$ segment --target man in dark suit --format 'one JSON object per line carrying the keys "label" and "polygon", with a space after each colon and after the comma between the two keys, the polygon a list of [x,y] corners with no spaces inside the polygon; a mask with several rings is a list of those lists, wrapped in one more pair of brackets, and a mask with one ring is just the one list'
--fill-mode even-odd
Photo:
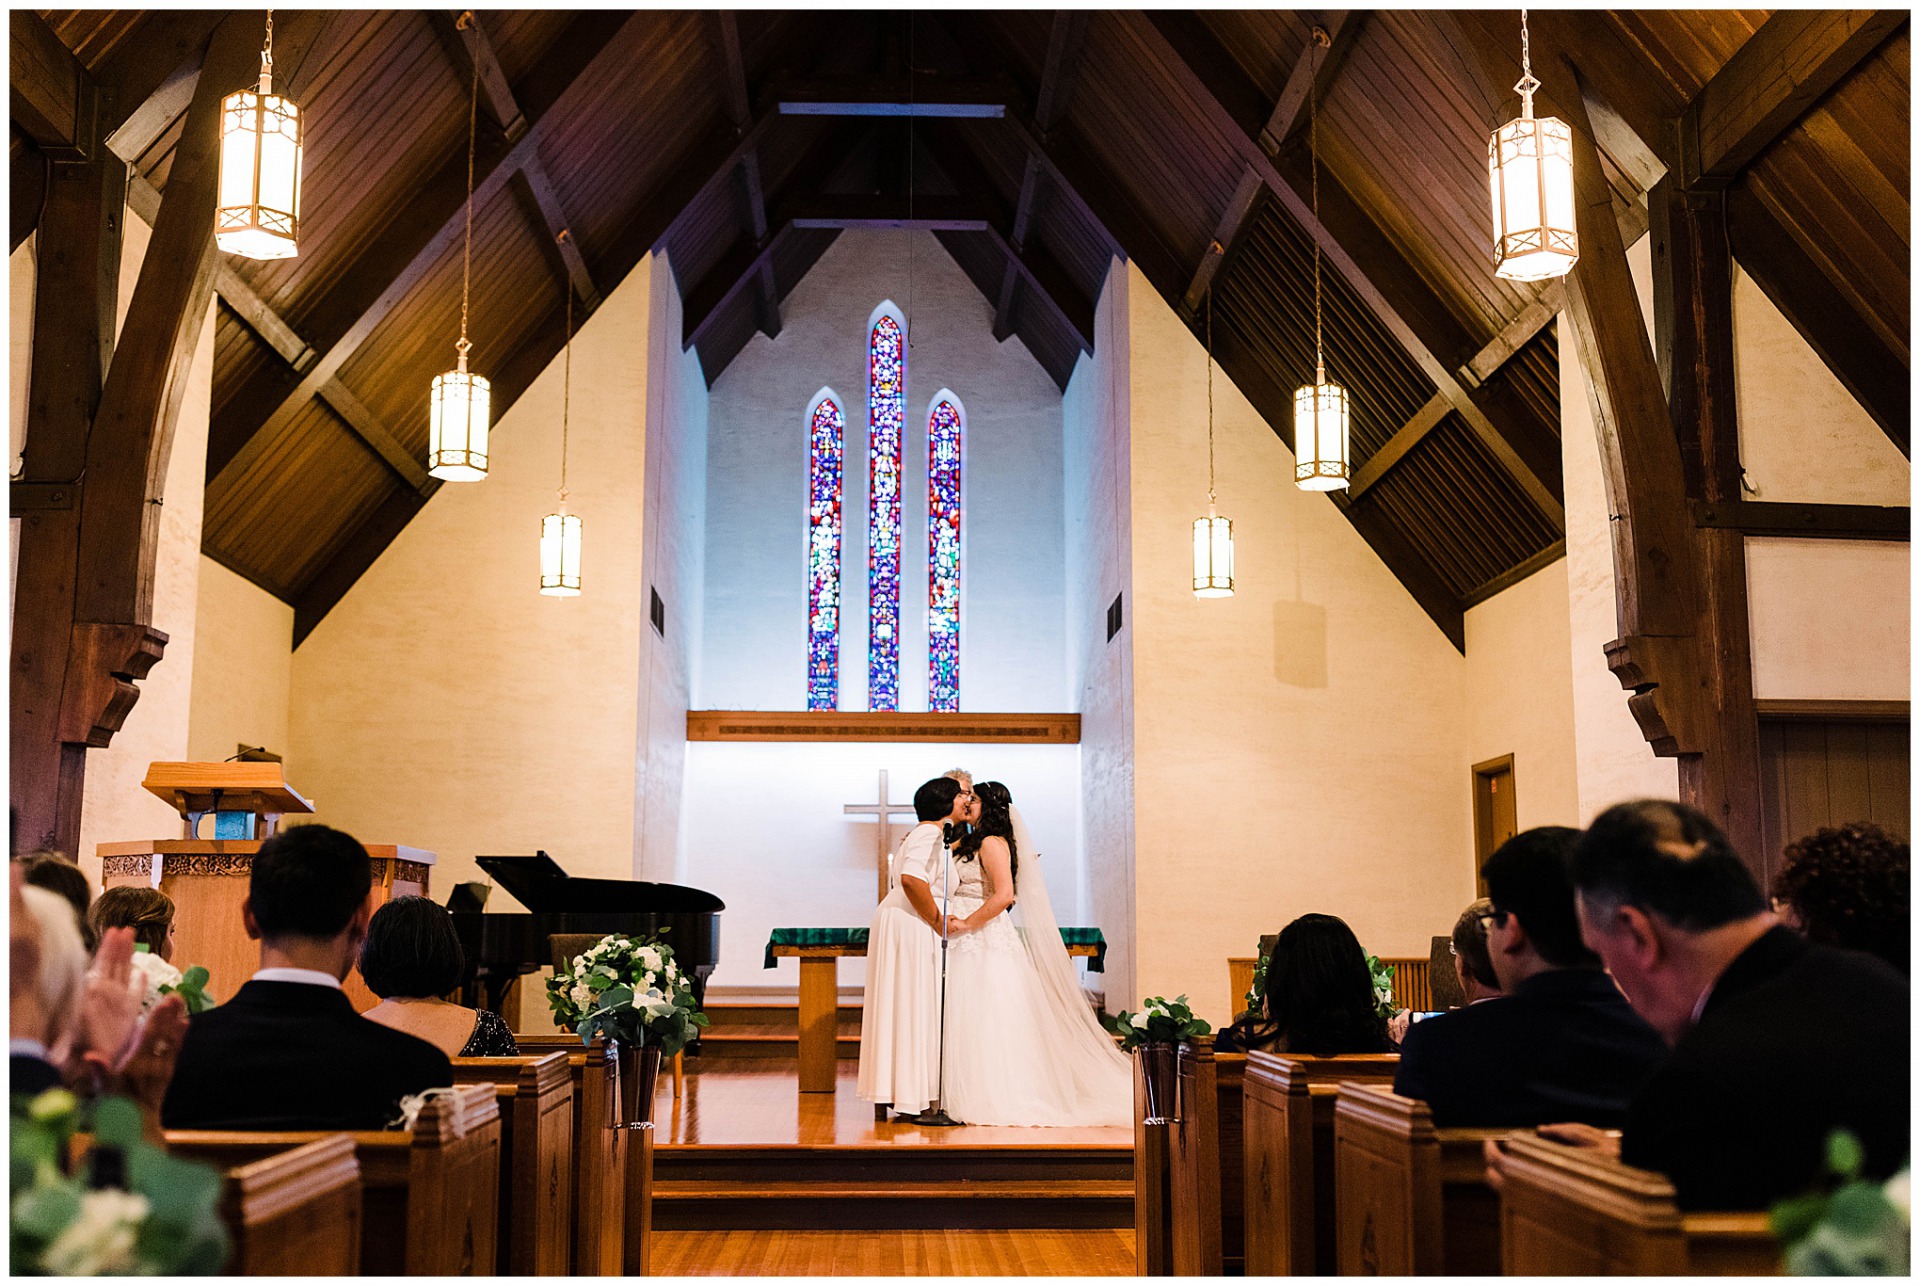
{"label": "man in dark suit", "polygon": [[260,969],[231,1000],[191,1020],[161,1113],[167,1128],[286,1130],[378,1130],[395,1118],[401,1097],[453,1083],[449,1059],[430,1043],[359,1017],[339,985],[353,966],[370,918],[371,861],[353,837],[323,826],[297,826],[268,839],[256,854],[243,915],[248,934],[261,942]]}
{"label": "man in dark suit", "polygon": [[[1680,804],[1651,800],[1615,806],[1596,819],[1577,847],[1574,867],[1585,940],[1599,952],[1635,1009],[1673,1046],[1671,1055],[1632,1102],[1619,1146],[1622,1161],[1668,1174],[1684,1209],[1759,1209],[1807,1189],[1819,1176],[1828,1132],[1847,1129],[1864,1145],[1866,1176],[1882,1180],[1899,1169],[1909,1153],[1910,990],[1905,978],[1877,958],[1807,942],[1777,921],[1744,863],[1709,818]],[[1579,1131],[1551,1132],[1575,1142],[1597,1142]]]}
{"label": "man in dark suit", "polygon": [[1659,1037],[1632,1009],[1580,938],[1570,866],[1578,830],[1544,826],[1518,834],[1500,847],[1482,867],[1491,909],[1486,917],[1487,948],[1503,994],[1414,1025],[1404,1038],[1395,1091],[1428,1102],[1437,1127],[1519,1127],[1574,1120],[1603,1128],[1619,1125],[1626,1117],[1628,1100],[1667,1053]]}

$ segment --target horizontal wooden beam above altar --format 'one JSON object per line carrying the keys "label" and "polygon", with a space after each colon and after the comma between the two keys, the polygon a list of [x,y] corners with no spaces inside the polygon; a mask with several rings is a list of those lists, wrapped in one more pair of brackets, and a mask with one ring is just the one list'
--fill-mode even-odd
{"label": "horizontal wooden beam above altar", "polygon": [[1076,713],[1032,714],[871,712],[796,712],[704,710],[687,712],[687,740],[692,741],[760,742],[917,742],[1043,744],[1077,744],[1080,739],[1080,715]]}

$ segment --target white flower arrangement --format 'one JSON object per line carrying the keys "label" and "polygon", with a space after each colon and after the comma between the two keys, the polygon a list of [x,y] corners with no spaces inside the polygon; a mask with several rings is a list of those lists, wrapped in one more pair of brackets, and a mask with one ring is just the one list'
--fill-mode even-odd
{"label": "white flower arrangement", "polygon": [[81,1197],[77,1216],[44,1251],[43,1264],[50,1273],[63,1276],[128,1275],[139,1268],[135,1250],[141,1228],[149,1212],[149,1202],[143,1195],[111,1189],[86,1191]]}
{"label": "white flower arrangement", "polygon": [[614,934],[604,938],[573,959],[571,969],[559,972],[548,982],[549,1003],[556,1020],[574,1029],[585,1042],[598,1032],[632,1045],[660,1045],[664,1056],[670,1057],[692,1041],[709,1021],[695,1002],[690,981],[675,963],[671,948],[660,942]]}
{"label": "white flower arrangement", "polygon": [[170,989],[178,986],[183,980],[183,973],[158,955],[142,950],[134,955],[131,963],[130,986],[134,994],[140,998],[143,1013],[151,1010]]}

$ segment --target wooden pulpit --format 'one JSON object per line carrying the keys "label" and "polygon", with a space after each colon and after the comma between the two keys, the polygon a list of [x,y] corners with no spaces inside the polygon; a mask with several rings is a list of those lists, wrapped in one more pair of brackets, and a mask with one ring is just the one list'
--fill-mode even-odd
{"label": "wooden pulpit", "polygon": [[[253,855],[278,828],[282,815],[313,813],[313,804],[287,784],[280,763],[222,763],[155,762],[142,786],[180,811],[184,831],[181,839],[100,843],[97,847],[105,888],[136,886],[159,888],[176,902],[174,964],[181,968],[202,964],[211,972],[209,988],[217,999],[229,998],[258,967],[258,944],[247,937],[240,909],[248,894]],[[366,843],[375,876],[370,897],[375,908],[396,896],[427,895],[434,853],[400,845]],[[359,1011],[377,1002],[355,971],[346,979],[345,990]],[[200,836],[211,825],[214,838]]]}

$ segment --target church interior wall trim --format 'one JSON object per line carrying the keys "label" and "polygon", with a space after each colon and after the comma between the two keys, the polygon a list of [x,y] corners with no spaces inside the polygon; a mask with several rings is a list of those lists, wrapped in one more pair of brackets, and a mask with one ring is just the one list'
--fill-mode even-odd
{"label": "church interior wall trim", "polygon": [[1039,744],[1079,744],[1081,719],[1077,713],[1041,714],[954,714],[899,712],[749,712],[699,710],[687,712],[688,741],[791,742],[927,742]]}

